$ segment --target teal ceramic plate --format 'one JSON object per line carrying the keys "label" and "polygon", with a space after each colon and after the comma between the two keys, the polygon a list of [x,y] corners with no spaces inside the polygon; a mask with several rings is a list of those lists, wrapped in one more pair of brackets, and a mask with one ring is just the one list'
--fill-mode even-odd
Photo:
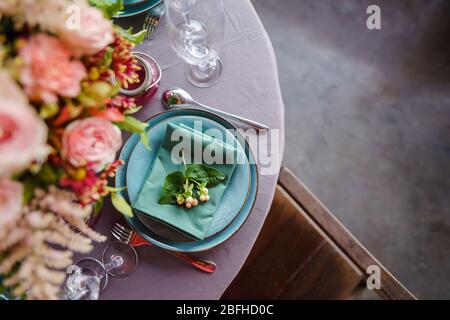
{"label": "teal ceramic plate", "polygon": [[[250,167],[243,148],[232,134],[224,127],[216,122],[206,118],[197,116],[176,116],[162,121],[150,127],[147,132],[151,146],[151,150],[146,149],[142,142],[137,143],[127,162],[126,181],[127,191],[129,200],[133,203],[137,198],[140,190],[145,181],[147,173],[153,162],[159,147],[165,135],[167,123],[170,122],[178,125],[183,124],[189,127],[193,128],[195,123],[201,123],[201,127],[204,132],[210,129],[220,130],[225,141],[233,141],[235,146],[240,150],[235,161],[237,163],[234,172],[230,179],[229,184],[219,204],[218,205],[209,229],[206,234],[206,238],[210,237],[220,232],[232,222],[241,210],[247,198],[250,188]],[[183,241],[193,241],[185,237],[180,237],[177,231],[171,233],[170,227],[166,225],[148,217],[144,214],[140,214],[136,212],[140,220],[151,230],[161,236],[171,240]],[[156,223],[151,224],[152,220]]]}
{"label": "teal ceramic plate", "polygon": [[115,16],[113,17],[117,18],[128,17],[140,14],[152,9],[154,7],[158,5],[162,0],[148,0],[143,2],[139,0],[127,0],[129,1],[124,1],[124,9]]}
{"label": "teal ceramic plate", "polygon": [[[254,157],[247,143],[241,136],[238,140],[244,150],[249,161],[250,173],[250,189],[246,200],[241,210],[231,223],[224,229],[220,232],[206,239],[192,242],[181,242],[169,240],[151,232],[147,228],[136,216],[132,217],[126,217],[128,223],[147,240],[160,247],[168,250],[186,252],[196,252],[210,249],[222,243],[234,235],[245,222],[252,210],[256,197],[258,186],[258,175]],[[181,110],[172,110],[161,113],[151,118],[147,122],[151,127],[156,125],[162,121],[172,118],[182,116],[193,116],[202,117],[214,121],[228,129],[236,129],[232,124],[220,117],[211,113],[204,111],[192,109],[185,109]],[[140,138],[138,134],[133,134],[124,145],[121,151],[119,158],[125,160],[129,159],[134,149]],[[120,188],[126,185],[126,178],[127,164],[118,169],[115,181],[116,187]],[[129,201],[127,191],[123,190],[119,194]]]}
{"label": "teal ceramic plate", "polygon": [[148,1],[149,0],[123,0],[123,3],[125,7],[130,6],[139,5],[144,3]]}

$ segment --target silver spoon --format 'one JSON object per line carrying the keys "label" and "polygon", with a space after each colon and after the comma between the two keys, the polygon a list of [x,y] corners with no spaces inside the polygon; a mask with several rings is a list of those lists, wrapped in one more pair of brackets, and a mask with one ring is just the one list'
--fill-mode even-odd
{"label": "silver spoon", "polygon": [[226,112],[208,106],[200,103],[194,100],[189,93],[184,90],[180,88],[175,87],[166,90],[162,93],[161,100],[163,105],[167,108],[181,109],[182,108],[188,108],[193,106],[197,108],[217,114],[221,116],[226,117],[238,122],[252,127],[258,129],[265,130],[269,130],[269,127],[260,123]]}

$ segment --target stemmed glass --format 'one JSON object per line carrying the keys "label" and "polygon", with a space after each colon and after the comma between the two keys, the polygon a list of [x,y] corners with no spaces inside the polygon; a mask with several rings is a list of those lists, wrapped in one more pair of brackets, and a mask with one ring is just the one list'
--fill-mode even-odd
{"label": "stemmed glass", "polygon": [[172,47],[179,57],[183,59],[187,63],[186,68],[186,72],[189,82],[198,87],[208,87],[216,83],[219,79],[222,73],[223,65],[217,51],[218,46],[223,39],[224,33],[225,17],[223,0],[166,0],[169,39]]}
{"label": "stemmed glass", "polygon": [[120,242],[113,242],[104,249],[102,256],[102,262],[94,258],[84,258],[78,261],[73,265],[68,268],[69,277],[67,279],[64,293],[60,298],[68,300],[97,300],[101,291],[105,289],[108,283],[108,274],[114,277],[126,277],[134,271],[138,263],[138,258],[136,250],[130,246]]}

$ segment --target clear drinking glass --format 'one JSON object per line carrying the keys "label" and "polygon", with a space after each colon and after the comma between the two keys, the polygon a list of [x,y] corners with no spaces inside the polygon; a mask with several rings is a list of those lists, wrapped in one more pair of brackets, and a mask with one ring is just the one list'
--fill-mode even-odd
{"label": "clear drinking glass", "polygon": [[66,281],[64,293],[60,298],[68,300],[97,300],[101,291],[105,289],[108,283],[108,275],[115,277],[126,277],[134,271],[138,263],[138,258],[136,250],[130,246],[120,242],[113,242],[104,249],[102,256],[102,262],[93,258],[84,258],[78,261],[73,265],[68,268],[69,275]]}
{"label": "clear drinking glass", "polygon": [[198,87],[208,87],[216,83],[222,74],[223,66],[222,62],[217,51],[218,46],[223,39],[224,35],[225,16],[224,9],[223,0],[166,0],[169,39],[172,47],[179,57],[183,59],[187,63],[186,68],[186,72],[189,82]]}

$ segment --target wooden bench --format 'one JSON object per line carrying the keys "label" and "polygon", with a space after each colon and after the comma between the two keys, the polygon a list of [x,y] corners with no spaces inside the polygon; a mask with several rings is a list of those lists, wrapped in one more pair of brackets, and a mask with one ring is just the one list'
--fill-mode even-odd
{"label": "wooden bench", "polygon": [[372,275],[366,271],[369,266],[379,267],[381,288],[372,290],[384,299],[417,299],[363,246],[305,186],[305,185],[286,168],[282,168],[272,207],[259,236],[241,271],[223,295],[221,299],[344,299],[355,298],[362,290],[366,290],[366,279]]}

